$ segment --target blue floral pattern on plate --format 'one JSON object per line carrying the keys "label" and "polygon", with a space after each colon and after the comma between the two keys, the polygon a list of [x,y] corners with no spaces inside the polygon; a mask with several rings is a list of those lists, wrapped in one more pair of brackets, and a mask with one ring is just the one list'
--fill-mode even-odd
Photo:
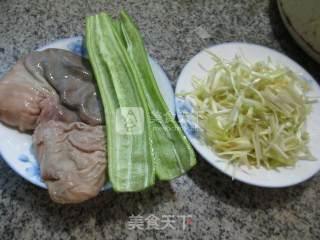
{"label": "blue floral pattern on plate", "polygon": [[87,57],[87,51],[84,43],[84,39],[83,38],[79,38],[75,40],[67,44],[68,51],[69,50],[74,53],[82,56]]}
{"label": "blue floral pattern on plate", "polygon": [[30,160],[28,156],[24,154],[22,154],[18,157],[19,161],[20,161],[24,163],[26,163],[30,162]]}
{"label": "blue floral pattern on plate", "polygon": [[[28,155],[24,154],[20,154],[22,155],[19,155],[18,159],[22,164],[26,165],[25,170],[25,171],[30,178],[34,178],[39,181],[43,183],[44,183],[43,179],[41,177],[40,166],[38,162],[31,159]],[[34,157],[35,159],[32,149],[33,149],[32,146],[28,149],[30,149],[30,155]]]}
{"label": "blue floral pattern on plate", "polygon": [[200,139],[200,128],[197,123],[196,120],[196,114],[193,107],[191,102],[187,100],[182,98],[176,97],[176,109],[179,122],[181,126],[189,137],[197,139]]}

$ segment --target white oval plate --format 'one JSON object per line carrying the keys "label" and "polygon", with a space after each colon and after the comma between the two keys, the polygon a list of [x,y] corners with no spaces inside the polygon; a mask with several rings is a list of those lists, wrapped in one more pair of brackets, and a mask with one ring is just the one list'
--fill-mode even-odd
{"label": "white oval plate", "polygon": [[[192,105],[186,100],[176,97],[176,110],[179,121],[188,139],[201,156],[217,169],[226,174],[242,182],[263,187],[285,187],[297,184],[308,179],[318,172],[320,168],[320,150],[319,146],[320,138],[320,102],[314,104],[312,112],[307,121],[307,129],[310,135],[310,142],[309,146],[312,153],[318,161],[307,161],[301,160],[297,162],[296,166],[292,167],[282,167],[277,170],[267,170],[263,168],[249,168],[244,166],[236,169],[227,165],[227,160],[222,160],[207,146],[201,141],[199,128],[196,123],[191,120],[186,118],[186,114],[193,111]],[[309,73],[306,72],[302,67],[286,56],[274,50],[265,47],[252,44],[240,43],[225,43],[227,44],[216,45],[209,48],[210,51],[223,58],[230,60],[236,55],[243,56],[251,62],[266,60],[270,56],[272,61],[286,66],[304,78],[312,87],[312,91],[309,95],[316,96],[320,96],[320,87]],[[191,76],[195,76],[202,78],[206,75],[205,71],[199,66],[199,63],[207,69],[211,68],[214,62],[206,52],[202,51],[194,57],[191,60],[184,68],[178,79],[176,93],[188,92],[192,90],[191,81]]]}
{"label": "white oval plate", "polygon": [[[9,128],[0,123],[0,134],[1,138],[0,145],[0,161],[2,157],[15,172],[30,182],[42,188],[47,188],[46,184],[41,178],[39,165],[33,153],[32,146],[32,135],[21,133],[14,129]],[[171,112],[174,116],[175,114],[174,93],[170,82],[166,74],[155,60],[150,57],[149,60],[161,93]],[[69,38],[58,40],[37,49],[38,52],[49,48],[56,48],[68,50],[79,55],[86,57],[86,51],[82,37],[73,37]],[[111,184],[107,183],[104,187],[103,190],[111,189]]]}

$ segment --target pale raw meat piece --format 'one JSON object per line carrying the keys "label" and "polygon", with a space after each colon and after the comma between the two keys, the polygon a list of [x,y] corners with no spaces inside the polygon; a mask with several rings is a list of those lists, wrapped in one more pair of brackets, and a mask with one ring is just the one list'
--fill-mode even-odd
{"label": "pale raw meat piece", "polygon": [[53,201],[60,203],[79,203],[94,197],[99,193],[105,183],[106,165],[106,148],[104,126],[90,126],[83,123],[77,122],[69,124],[55,121],[50,121],[41,124],[37,127],[33,136],[33,140],[41,170],[42,177],[47,184],[50,196]]}

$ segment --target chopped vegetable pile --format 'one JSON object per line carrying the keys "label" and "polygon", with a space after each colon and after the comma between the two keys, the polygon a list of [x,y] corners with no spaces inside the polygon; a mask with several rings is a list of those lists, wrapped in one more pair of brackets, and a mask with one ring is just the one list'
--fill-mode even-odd
{"label": "chopped vegetable pile", "polygon": [[[104,12],[97,15],[88,17],[86,21],[86,43],[90,61],[97,81],[104,108],[107,128],[109,177],[113,187],[116,191],[125,192],[140,191],[153,185],[156,179],[163,180],[170,180],[183,174],[196,164],[194,152],[180,128],[170,113],[167,106],[162,97],[153,74],[143,42],[137,27],[125,12],[120,12],[120,19],[114,20]],[[130,122],[130,129],[136,128],[137,132],[124,132],[118,129],[120,122],[116,115],[119,111],[126,110],[130,111],[131,117],[136,122]]]}
{"label": "chopped vegetable pile", "polygon": [[228,62],[209,52],[215,62],[214,66],[208,71],[205,79],[193,78],[193,92],[180,94],[189,98],[194,105],[197,115],[197,120],[201,130],[204,141],[221,157],[228,159],[233,165],[243,165],[261,167],[272,169],[282,166],[293,166],[299,159],[314,160],[309,151],[307,145],[309,138],[305,128],[305,122],[308,115],[311,111],[311,104],[316,101],[306,96],[309,89],[307,82],[301,79],[293,72],[284,66],[273,64],[270,59],[268,61],[251,64],[237,56],[232,60]]}

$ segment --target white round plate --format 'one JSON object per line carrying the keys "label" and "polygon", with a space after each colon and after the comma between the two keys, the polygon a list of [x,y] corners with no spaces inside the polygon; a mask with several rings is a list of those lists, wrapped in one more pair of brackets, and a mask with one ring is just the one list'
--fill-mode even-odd
{"label": "white round plate", "polygon": [[[307,129],[310,135],[310,142],[309,147],[312,153],[316,157],[317,161],[309,161],[301,160],[293,167],[283,167],[276,170],[267,170],[263,168],[249,168],[244,166],[236,169],[228,164],[227,160],[221,160],[201,139],[199,128],[195,122],[185,117],[189,113],[193,113],[193,108],[189,101],[176,96],[176,110],[179,121],[188,139],[201,156],[217,169],[226,174],[242,182],[257,186],[274,188],[277,187],[285,187],[297,184],[308,179],[318,172],[320,168],[320,150],[319,146],[320,138],[320,102],[313,105],[313,110],[307,121]],[[225,59],[230,60],[239,55],[244,57],[251,62],[262,61],[266,61],[269,56],[272,61],[286,66],[298,74],[310,84],[312,88],[309,96],[320,96],[320,87],[309,73],[306,72],[302,67],[286,56],[274,50],[265,47],[252,44],[240,43],[227,43],[213,46],[208,49],[208,50]],[[214,62],[206,52],[202,51],[194,57],[191,60],[184,68],[178,79],[176,90],[176,94],[190,91],[193,89],[191,83],[192,75],[202,79],[206,74],[204,70],[198,65],[201,64],[206,70],[213,66]]]}
{"label": "white round plate", "polygon": [[[32,135],[21,133],[15,129],[9,128],[0,123],[0,134],[1,138],[0,145],[0,161],[2,156],[3,160],[18,174],[30,182],[42,188],[47,188],[45,182],[41,179],[40,168],[38,163],[34,155],[32,147]],[[174,116],[175,114],[174,93],[170,81],[165,73],[155,60],[149,57],[149,60],[161,93],[171,112]],[[86,52],[82,37],[73,37],[69,38],[58,40],[37,49],[38,52],[49,48],[56,48],[68,50],[79,55],[87,57]],[[104,187],[103,190],[111,189],[111,184],[107,183]]]}

